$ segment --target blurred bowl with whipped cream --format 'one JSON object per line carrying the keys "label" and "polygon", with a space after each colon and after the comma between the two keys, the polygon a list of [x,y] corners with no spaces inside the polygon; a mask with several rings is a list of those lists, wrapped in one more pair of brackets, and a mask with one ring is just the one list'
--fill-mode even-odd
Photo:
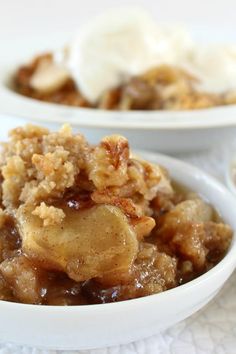
{"label": "blurred bowl with whipped cream", "polygon": [[191,31],[179,26],[157,24],[148,13],[141,9],[130,8],[112,10],[94,19],[80,28],[73,39],[59,49],[54,49],[53,43],[50,52],[41,55],[37,50],[31,58],[22,59],[24,50],[24,39],[18,39],[21,43],[21,52],[15,50],[14,61],[0,62],[0,103],[2,112],[55,125],[66,122],[78,127],[89,136],[92,142],[96,142],[101,136],[114,132],[126,135],[135,147],[171,152],[187,151],[205,149],[219,142],[233,138],[236,131],[236,43],[228,44],[202,42],[195,39]]}

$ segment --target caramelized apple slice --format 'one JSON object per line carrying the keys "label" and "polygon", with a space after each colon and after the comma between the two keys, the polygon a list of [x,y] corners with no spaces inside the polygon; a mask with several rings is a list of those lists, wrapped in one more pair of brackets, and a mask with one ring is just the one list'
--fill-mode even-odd
{"label": "caramelized apple slice", "polygon": [[61,224],[45,226],[40,218],[32,214],[32,209],[26,206],[21,206],[17,212],[18,226],[22,240],[23,250],[30,258],[37,262],[46,269],[51,269],[65,271],[69,277],[77,281],[82,281],[96,277],[106,278],[113,277],[115,273],[117,281],[120,274],[128,273],[138,252],[138,243],[135,231],[128,219],[119,208],[109,205],[100,205],[84,210],[78,211],[70,209],[64,209],[65,217]]}
{"label": "caramelized apple slice", "polygon": [[29,260],[23,255],[19,255],[12,258],[4,260],[0,265],[0,271],[7,285],[12,291],[16,299],[23,303],[38,304],[42,303],[46,282],[46,274],[44,274],[44,271],[33,266]]}
{"label": "caramelized apple slice", "polygon": [[178,225],[189,222],[190,223],[202,223],[207,222],[211,220],[213,216],[213,210],[211,206],[205,202],[200,199],[194,199],[192,200],[187,200],[180,203],[172,210],[167,214],[166,213],[165,219],[166,223],[165,227],[170,225],[170,224],[175,227]]}
{"label": "caramelized apple slice", "polygon": [[50,93],[58,89],[63,86],[63,85],[69,77],[69,72],[63,67],[62,67],[50,60],[49,60],[44,59],[38,66],[36,70],[33,74],[30,81],[30,86],[37,91],[43,93]]}
{"label": "caramelized apple slice", "polygon": [[[195,270],[203,272],[206,262],[206,258],[208,251],[205,245],[206,234],[205,227],[213,217],[213,208],[200,199],[195,199],[193,200],[187,200],[180,203],[174,208],[159,218],[159,227],[156,231],[156,241],[159,247],[163,249],[163,245],[168,248],[170,253],[172,252],[178,255],[183,259],[191,262]],[[210,237],[210,226],[209,228],[209,239]]]}

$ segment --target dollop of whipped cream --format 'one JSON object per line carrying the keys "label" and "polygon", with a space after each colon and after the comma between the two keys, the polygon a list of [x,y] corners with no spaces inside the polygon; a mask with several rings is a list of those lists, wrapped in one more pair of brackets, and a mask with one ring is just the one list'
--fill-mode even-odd
{"label": "dollop of whipped cream", "polygon": [[82,27],[73,40],[65,50],[61,50],[54,53],[54,61],[69,72],[83,95],[92,103],[96,103],[105,91],[111,88],[116,87],[126,82],[132,76],[139,75],[152,68],[162,64],[167,64],[183,68],[198,79],[196,85],[198,89],[208,92],[217,93],[222,93],[229,90],[236,89],[236,46],[216,45],[202,45],[193,41],[188,31],[179,26],[170,26],[158,25],[147,12],[141,9],[126,8],[112,10],[96,18]]}
{"label": "dollop of whipped cream", "polygon": [[202,45],[196,44],[191,56],[191,60],[186,61],[183,66],[197,78],[198,80],[197,88],[206,92],[215,93],[222,93],[236,89],[236,45]]}
{"label": "dollop of whipped cream", "polygon": [[119,85],[123,83],[133,76],[141,74],[147,70],[163,63],[178,65],[188,56],[192,49],[193,43],[188,33],[180,27],[164,27],[158,26],[149,14],[142,10],[138,9],[118,9],[109,11],[105,14],[96,18],[92,21],[84,26],[78,33],[75,39],[67,48],[65,57],[62,52],[55,53],[55,60],[59,63],[63,63],[70,71],[72,76],[80,90],[88,100],[95,103],[102,94],[106,90]]}

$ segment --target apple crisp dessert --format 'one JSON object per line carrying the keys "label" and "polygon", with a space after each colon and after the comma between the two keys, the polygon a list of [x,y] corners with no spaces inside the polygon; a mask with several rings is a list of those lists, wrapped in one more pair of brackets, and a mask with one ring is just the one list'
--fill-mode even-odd
{"label": "apple crisp dessert", "polygon": [[232,229],[220,220],[213,208],[198,196],[182,189],[172,183],[166,170],[159,166],[143,160],[131,154],[128,142],[124,137],[116,135],[107,136],[96,146],[90,146],[82,135],[73,133],[68,125],[63,126],[59,132],[53,134],[44,128],[28,125],[10,131],[10,140],[3,144],[0,159],[1,182],[0,187],[1,204],[0,215],[0,299],[31,304],[60,305],[77,305],[121,301],[158,293],[180,285],[197,277],[216,265],[224,256],[230,244],[232,236]]}
{"label": "apple crisp dessert", "polygon": [[47,102],[79,107],[98,108],[108,110],[189,110],[205,108],[236,103],[236,95],[232,91],[224,93],[210,93],[197,90],[194,84],[199,80],[186,71],[180,68],[168,65],[160,65],[144,73],[143,75],[135,76],[120,86],[111,88],[105,91],[96,103],[91,103],[80,91],[69,72],[62,68],[54,62],[51,54],[45,54],[34,59],[30,64],[20,67],[15,74],[13,80],[13,86],[16,91],[21,94],[32,98]]}

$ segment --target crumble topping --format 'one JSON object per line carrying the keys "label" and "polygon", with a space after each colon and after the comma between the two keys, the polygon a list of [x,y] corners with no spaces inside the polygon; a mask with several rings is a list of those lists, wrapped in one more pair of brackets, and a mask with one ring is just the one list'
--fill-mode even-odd
{"label": "crumble topping", "polygon": [[32,214],[37,216],[41,218],[43,221],[43,225],[46,226],[58,224],[62,223],[62,222],[65,217],[65,215],[62,209],[56,208],[53,206],[48,206],[43,202],[41,202],[40,206],[38,206],[33,210]]}

